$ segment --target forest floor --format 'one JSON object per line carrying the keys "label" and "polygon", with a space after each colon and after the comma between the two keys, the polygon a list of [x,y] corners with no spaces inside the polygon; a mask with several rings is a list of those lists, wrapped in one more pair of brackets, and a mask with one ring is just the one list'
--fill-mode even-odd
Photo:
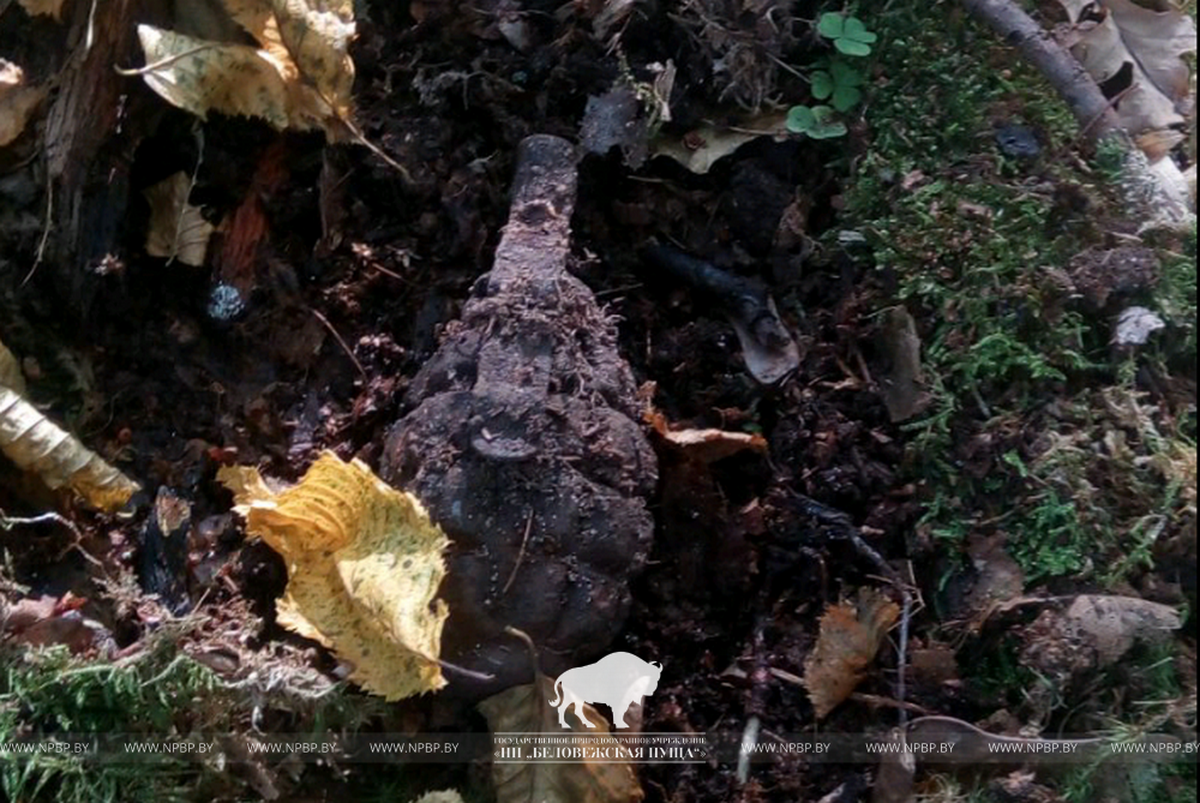
{"label": "forest floor", "polygon": [[[364,3],[353,48],[355,117],[364,136],[405,168],[407,177],[357,143],[328,145],[320,134],[279,134],[261,121],[212,115],[202,127],[130,78],[124,128],[96,164],[120,173],[121,215],[92,234],[108,257],[83,267],[36,264],[45,201],[35,159],[0,161],[2,342],[19,357],[35,404],[147,490],[113,516],[69,506],[9,465],[0,474],[6,637],[0,648],[0,738],[50,733],[486,732],[480,714],[427,696],[390,705],[338,680],[335,656],[277,624],[274,605],[288,583],[284,560],[246,532],[216,471],[236,463],[294,483],[324,449],[378,468],[387,432],[405,414],[404,393],[491,264],[507,213],[517,142],[537,132],[578,140],[589,102],[624,84],[652,97],[670,58],[669,120],[629,117],[642,133],[581,161],[569,267],[611,315],[643,402],[660,474],[650,505],[656,536],[625,627],[610,647],[663,663],[661,680],[639,716],[642,731],[704,733],[738,743],[753,720],[761,742],[830,733],[884,736],[905,717],[949,716],[997,735],[1026,739],[1171,737],[1195,745],[1196,473],[1196,230],[1141,232],[1120,184],[1120,155],[1089,146],[1059,99],[1031,68],[952,3],[862,3],[855,13],[878,38],[858,66],[863,100],[846,113],[844,135],[817,139],[781,129],[786,106],[811,97],[812,72],[834,51],[813,24],[829,8],[813,3],[664,2],[622,16],[620,49],[597,34],[591,6],[530,3],[515,34],[507,15],[434,2]],[[736,761],[638,766],[645,801],[1167,801],[1195,799],[1196,761],[926,765],[887,798],[875,782],[888,767],[791,754],[738,771]],[[230,755],[223,762],[187,756],[153,765],[87,764],[64,756],[0,762],[6,800],[410,800],[431,789],[457,788],[466,800],[519,800],[493,788],[486,756],[443,764],[318,764]],[[751,378],[737,335],[717,305],[644,260],[649,241],[667,242],[766,288],[803,354],[798,369],[771,386]],[[190,199],[215,221],[252,207],[251,255],[196,269],[144,253],[151,210],[141,191],[180,170],[196,175]],[[765,445],[707,462],[671,443],[666,430],[713,428]],[[14,55],[64,34],[14,8],[0,10],[0,51]],[[860,675],[830,711],[814,709],[814,654],[834,650],[839,671]],[[769,128],[699,173],[661,152],[668,142],[693,154],[721,148],[720,126]],[[1142,345],[1114,344],[1117,318],[1136,305],[1165,324]],[[213,306],[222,284],[241,288],[236,315]],[[149,542],[175,532],[185,546],[174,556]],[[187,508],[182,531],[161,513],[176,502]],[[831,647],[837,612],[850,615],[843,643]],[[19,523],[57,507],[66,519]],[[750,114],[770,101],[781,115]]]}

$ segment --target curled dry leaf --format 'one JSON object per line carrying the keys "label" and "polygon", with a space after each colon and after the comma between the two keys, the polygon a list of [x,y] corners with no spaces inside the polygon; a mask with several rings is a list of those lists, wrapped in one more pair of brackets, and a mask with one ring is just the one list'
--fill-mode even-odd
{"label": "curled dry leaf", "polygon": [[857,603],[844,602],[829,606],[821,618],[819,635],[815,648],[806,661],[803,681],[818,719],[822,719],[850,695],[865,675],[866,669],[875,658],[889,630],[899,616],[899,606],[878,591],[864,587],[859,590]]}
{"label": "curled dry leaf", "polygon": [[1116,104],[1116,111],[1125,129],[1135,135],[1150,130],[1166,129],[1184,123],[1181,106],[1190,93],[1189,70],[1182,56],[1196,51],[1196,28],[1191,18],[1179,10],[1154,11],[1127,0],[1060,0],[1067,12],[1072,28],[1069,37],[1072,52],[1098,84],[1103,84],[1125,70],[1131,71],[1132,82]]}
{"label": "curled dry leaf", "polygon": [[[632,762],[612,759],[587,759],[574,763],[546,763],[538,761],[493,762],[492,777],[498,803],[637,803],[645,797]],[[573,732],[588,733],[590,737],[608,735],[610,731],[606,720],[588,704],[583,704],[584,716],[600,725],[592,729],[585,729],[576,717],[571,719],[572,731],[565,731],[559,726],[557,710],[549,705],[553,687],[551,679],[539,674],[537,682],[513,687],[480,702],[477,708],[485,715],[492,733],[560,733],[567,737]]]}
{"label": "curled dry leaf", "polygon": [[159,183],[146,189],[144,194],[150,206],[151,214],[145,242],[146,252],[152,256],[176,259],[185,264],[198,267],[204,264],[208,243],[215,227],[204,219],[199,208],[188,203],[191,181],[187,174],[181,171],[176,173]]}
{"label": "curled dry leaf", "polygon": [[204,118],[210,111],[263,118],[278,129],[323,129],[332,140],[345,135],[344,121],[349,120],[354,67],[347,50],[356,30],[351,0],[317,3],[313,0],[224,0],[230,16],[258,42],[259,47],[200,39],[148,25],[139,25],[138,34],[148,63],[142,74],[148,86],[171,104]]}
{"label": "curled dry leaf", "polygon": [[763,453],[768,449],[768,442],[759,434],[726,431],[712,428],[671,430],[665,415],[651,406],[645,413],[645,418],[657,435],[681,452],[687,459],[706,464],[720,460],[749,449]]}
{"label": "curled dry leaf", "polygon": [[80,495],[87,504],[102,511],[111,512],[121,508],[139,488],[137,484],[80,443],[75,437],[52,422],[14,390],[0,386],[0,450],[21,469],[36,474],[51,489],[68,487]]}
{"label": "curled dry leaf", "polygon": [[297,485],[277,493],[268,488],[256,468],[227,466],[218,472],[218,479],[235,494],[236,511],[245,517],[249,534],[260,537],[284,558],[288,568],[288,586],[277,605],[278,621],[283,626],[328,647],[353,668],[349,678],[390,701],[438,689],[446,685],[438,661],[443,626],[449,611],[443,600],[434,599],[445,572],[444,551],[449,542],[416,498],[387,486],[360,461],[344,462],[331,452],[323,452]]}

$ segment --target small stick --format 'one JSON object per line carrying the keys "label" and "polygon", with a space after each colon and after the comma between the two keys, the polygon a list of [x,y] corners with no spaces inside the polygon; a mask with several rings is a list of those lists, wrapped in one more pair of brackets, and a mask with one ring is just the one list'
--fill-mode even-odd
{"label": "small stick", "polygon": [[516,561],[508,579],[501,593],[506,595],[514,581],[519,569],[523,562],[530,533],[533,519],[532,509],[528,516],[522,540]]}
{"label": "small stick", "polygon": [[345,352],[358,371],[361,376],[366,377],[367,373],[361,364],[347,344],[337,331],[323,314],[310,306],[309,310],[329,331]]}

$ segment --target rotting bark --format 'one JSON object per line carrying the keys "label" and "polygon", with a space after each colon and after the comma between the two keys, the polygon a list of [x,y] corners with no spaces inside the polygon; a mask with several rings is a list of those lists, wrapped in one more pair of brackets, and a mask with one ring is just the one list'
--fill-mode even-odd
{"label": "rotting bark", "polygon": [[503,628],[518,627],[538,643],[545,671],[553,674],[602,652],[622,626],[630,605],[629,580],[645,563],[654,525],[644,502],[657,481],[656,459],[639,425],[633,375],[616,350],[616,326],[600,310],[590,290],[565,270],[576,187],[576,154],[569,142],[540,134],[521,141],[510,213],[492,270],[464,309],[462,319],[447,326],[439,350],[416,376],[405,401],[412,411],[389,432],[381,468],[384,478],[417,494],[453,541],[443,595],[451,609],[441,655],[449,662],[496,677],[487,684],[452,674],[450,692],[472,697],[530,680],[526,649]]}
{"label": "rotting bark", "polygon": [[961,0],[968,12],[1002,36],[1007,43],[1017,48],[1022,57],[1038,69],[1068,106],[1079,123],[1082,138],[1095,142],[1122,130],[1120,123],[1109,101],[1079,62],[1018,5],[1010,0]]}
{"label": "rotting bark", "polygon": [[132,0],[121,0],[104,6],[103,13],[93,14],[90,3],[69,4],[71,51],[60,77],[60,86],[47,118],[45,135],[47,166],[53,193],[49,242],[54,245],[46,260],[54,266],[68,300],[80,312],[85,312],[92,287],[88,287],[89,274],[82,266],[98,262],[113,250],[126,211],[129,185],[128,166],[140,135],[120,128],[124,93],[129,91],[128,80],[114,73],[113,65],[128,63],[133,53],[135,23],[140,4]]}

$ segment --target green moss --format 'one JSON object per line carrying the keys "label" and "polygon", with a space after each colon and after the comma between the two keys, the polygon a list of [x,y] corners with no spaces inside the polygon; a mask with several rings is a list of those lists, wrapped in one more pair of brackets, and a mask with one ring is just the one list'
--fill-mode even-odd
{"label": "green moss", "polygon": [[[1072,304],[1057,280],[1074,255],[1103,241],[1096,219],[1122,214],[1115,180],[1123,157],[1103,147],[1095,154],[1076,156],[1077,125],[1051,88],[992,34],[961,16],[955,3],[926,6],[890,4],[867,21],[880,35],[874,81],[865,109],[872,137],[846,193],[844,227],[858,228],[870,242],[877,271],[918,319],[923,345],[923,370],[932,401],[920,420],[906,422],[909,476],[920,483],[927,506],[919,526],[941,540],[961,543],[985,521],[1007,532],[1009,547],[1031,582],[1103,566],[1102,579],[1111,585],[1149,565],[1153,518],[1177,514],[1179,501],[1162,496],[1163,476],[1147,466],[1194,441],[1194,420],[1182,415],[1154,440],[1144,432],[1126,432],[1129,451],[1096,460],[1114,421],[1096,387],[1131,388],[1140,367],[1156,360],[1164,372],[1195,364],[1195,234],[1163,249],[1163,282],[1144,302],[1163,313],[1173,336],[1134,355],[1116,355],[1109,346],[1111,321]],[[994,140],[995,126],[1018,123],[1036,132],[1043,148],[1037,159],[1019,162],[1002,155]],[[1043,455],[1065,426],[1071,447],[1045,460]],[[989,469],[966,473],[963,463],[991,450]],[[1079,410],[1067,425],[1044,412],[1058,405]],[[1085,212],[1064,203],[1062,190],[1090,199]]]}

